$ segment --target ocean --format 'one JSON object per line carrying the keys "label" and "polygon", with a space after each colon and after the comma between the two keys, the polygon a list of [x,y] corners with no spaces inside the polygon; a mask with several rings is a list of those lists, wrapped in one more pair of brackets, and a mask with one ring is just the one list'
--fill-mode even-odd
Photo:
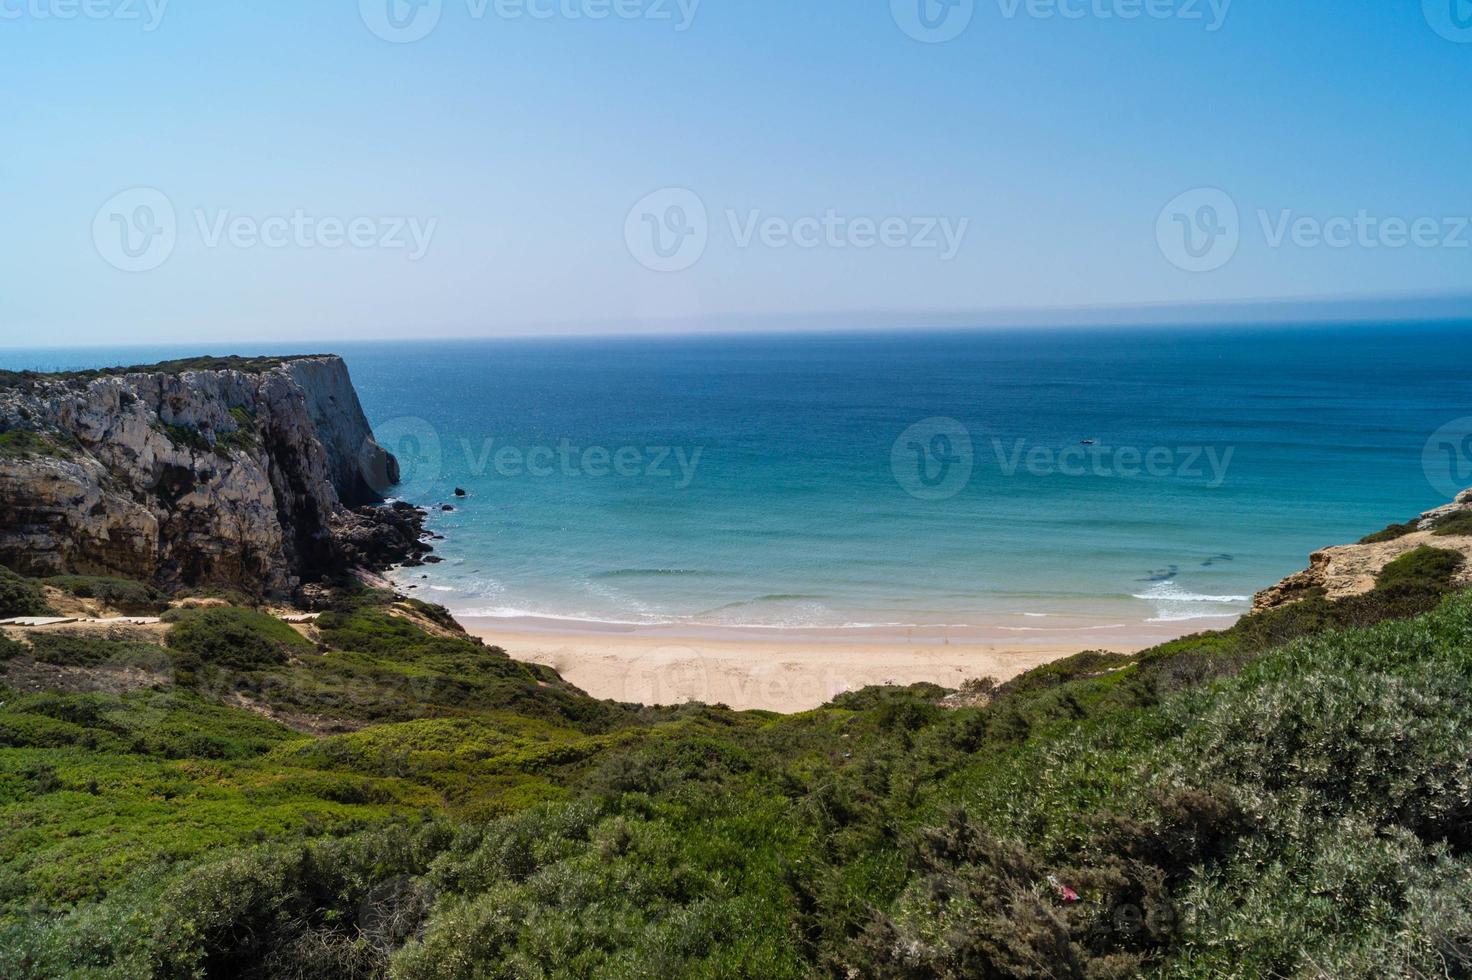
{"label": "ocean", "polygon": [[430,508],[440,564],[405,571],[398,581],[463,615],[718,627],[993,626],[1011,630],[1106,629],[1147,622],[1217,627],[1250,608],[1250,595],[1304,565],[1311,550],[1356,538],[1443,502],[1472,476],[1472,325],[1136,329],[522,340],[0,351],[0,367],[55,369],[142,362],[201,353],[341,352],[382,443],[402,458],[404,481],[394,494]]}

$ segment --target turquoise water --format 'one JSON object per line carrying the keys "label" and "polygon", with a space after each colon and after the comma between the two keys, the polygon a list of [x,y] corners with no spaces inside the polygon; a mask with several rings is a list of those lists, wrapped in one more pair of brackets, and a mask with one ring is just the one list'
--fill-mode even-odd
{"label": "turquoise water", "polygon": [[[405,462],[404,498],[433,507],[441,563],[405,578],[461,614],[569,618],[604,622],[803,627],[1007,623],[1020,630],[1064,622],[1210,621],[1246,610],[1249,595],[1304,565],[1311,549],[1346,541],[1445,501],[1454,484],[1472,485],[1472,444],[1443,438],[1472,413],[1472,325],[1403,327],[1024,332],[304,345],[342,351],[382,441]],[[173,349],[0,352],[4,366],[73,367],[205,352]]]}

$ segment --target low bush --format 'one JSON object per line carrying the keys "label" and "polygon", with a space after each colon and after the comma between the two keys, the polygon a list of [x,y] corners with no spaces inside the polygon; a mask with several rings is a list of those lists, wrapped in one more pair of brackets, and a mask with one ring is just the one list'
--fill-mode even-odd
{"label": "low bush", "polygon": [[1434,536],[1472,536],[1472,510],[1460,510],[1452,513],[1440,519],[1436,524],[1433,532]]}
{"label": "low bush", "polygon": [[170,606],[167,595],[151,585],[127,579],[106,577],[72,575],[48,578],[45,583],[80,598],[96,600],[125,614],[142,616],[153,615],[165,610]]}
{"label": "low bush", "polygon": [[0,432],[0,458],[63,457],[68,455],[66,448],[56,440],[40,433],[20,430],[14,430],[7,432]]}
{"label": "low bush", "polygon": [[314,649],[312,644],[288,625],[266,614],[240,607],[205,607],[207,608],[173,610],[164,617],[173,624],[165,639],[171,649],[198,657],[205,664],[235,670],[248,671],[259,670],[286,663],[293,651],[304,652]]}
{"label": "low bush", "polygon": [[20,576],[4,566],[0,566],[0,619],[20,617],[53,615],[53,611],[47,603],[40,586],[36,581]]}
{"label": "low bush", "polygon": [[1366,536],[1359,541],[1360,544],[1371,544],[1397,540],[1419,530],[1420,517],[1407,522],[1391,525],[1382,530]]}
{"label": "low bush", "polygon": [[31,654],[38,662],[67,667],[92,667],[108,664],[120,666],[140,666],[163,671],[169,662],[165,652],[154,645],[94,635],[58,632],[37,632],[31,639]]}
{"label": "low bush", "polygon": [[1375,591],[1390,594],[1395,597],[1414,596],[1427,596],[1440,597],[1451,588],[1453,579],[1465,560],[1460,552],[1423,546],[1402,556],[1384,567],[1377,577]]}

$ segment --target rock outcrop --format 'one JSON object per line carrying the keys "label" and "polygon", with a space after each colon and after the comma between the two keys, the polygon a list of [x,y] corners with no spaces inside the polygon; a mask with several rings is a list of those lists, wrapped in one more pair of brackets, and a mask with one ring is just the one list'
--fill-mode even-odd
{"label": "rock outcrop", "polygon": [[429,550],[419,543],[421,513],[410,507],[372,507],[398,479],[398,462],[374,440],[343,360],[333,355],[261,361],[229,359],[198,371],[177,365],[77,375],[0,375],[0,563],[31,576],[70,573],[126,576],[171,588],[190,586],[230,587],[254,594],[290,595],[303,585],[363,565],[382,567]]}
{"label": "rock outcrop", "polygon": [[1472,489],[1461,494],[1455,502],[1427,512],[1414,521],[1360,543],[1327,548],[1311,555],[1309,568],[1288,577],[1255,597],[1254,608],[1258,611],[1275,608],[1321,593],[1327,598],[1337,600],[1370,592],[1374,587],[1379,573],[1389,564],[1407,553],[1423,546],[1462,552],[1468,559],[1462,570],[1459,585],[1472,588],[1472,535],[1445,535],[1436,533],[1437,525],[1460,512],[1472,512]]}

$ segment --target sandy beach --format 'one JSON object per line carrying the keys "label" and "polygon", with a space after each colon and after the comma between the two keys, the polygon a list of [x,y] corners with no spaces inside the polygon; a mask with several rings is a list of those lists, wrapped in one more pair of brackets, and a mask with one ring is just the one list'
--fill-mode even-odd
{"label": "sandy beach", "polygon": [[596,697],[658,706],[696,701],[788,713],[812,710],[844,692],[874,685],[930,682],[953,688],[975,678],[1009,679],[1029,669],[1089,649],[1130,653],[1181,635],[1230,624],[1230,619],[1137,625],[1107,630],[1085,626],[1031,629],[1003,626],[917,629],[779,630],[615,626],[532,619],[460,618],[467,631],[508,651],[512,658],[553,667],[569,681]]}

